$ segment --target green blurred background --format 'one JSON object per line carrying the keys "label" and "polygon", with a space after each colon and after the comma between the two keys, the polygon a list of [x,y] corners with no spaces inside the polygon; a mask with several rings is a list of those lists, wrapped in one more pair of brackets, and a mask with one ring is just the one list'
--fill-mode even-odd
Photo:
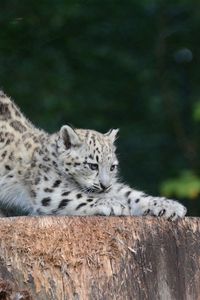
{"label": "green blurred background", "polygon": [[120,137],[118,141],[118,152],[121,164],[121,177],[132,186],[154,195],[164,195],[178,199],[187,205],[190,215],[200,215],[200,71],[200,38],[200,5],[194,0],[153,1],[141,0],[90,0],[80,1],[70,0],[28,1],[0,0],[0,87],[11,96],[31,120],[38,126],[52,132],[58,130],[62,124],[69,123],[77,127],[90,128],[105,132],[110,128],[120,128]]}

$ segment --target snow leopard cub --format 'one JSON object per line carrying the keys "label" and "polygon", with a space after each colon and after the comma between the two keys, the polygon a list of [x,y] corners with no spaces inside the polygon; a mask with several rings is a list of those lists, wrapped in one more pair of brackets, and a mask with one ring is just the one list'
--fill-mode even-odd
{"label": "snow leopard cub", "polygon": [[118,161],[115,152],[115,142],[117,130],[110,130],[107,134],[102,134],[93,130],[74,129],[66,125],[61,128],[59,132],[51,135],[33,126],[23,115],[13,101],[0,91],[0,202],[8,207],[22,208],[32,215],[46,215],[50,214],[65,215],[133,215],[138,216],[147,215],[160,216],[174,220],[179,217],[184,217],[186,213],[186,208],[177,202],[163,198],[149,196],[142,192],[133,189],[119,182],[117,178]]}

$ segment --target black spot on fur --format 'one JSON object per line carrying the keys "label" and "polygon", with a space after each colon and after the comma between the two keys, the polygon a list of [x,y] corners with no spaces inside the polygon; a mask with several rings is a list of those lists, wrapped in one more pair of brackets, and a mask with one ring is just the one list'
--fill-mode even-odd
{"label": "black spot on fur", "polygon": [[59,187],[60,183],[61,185],[61,180],[56,180],[53,185],[53,188]]}
{"label": "black spot on fur", "polygon": [[158,216],[162,216],[167,212],[165,211],[167,210],[163,209],[159,212]]}
{"label": "black spot on fur", "polygon": [[131,191],[127,191],[125,194],[125,197],[128,197],[130,195]]}
{"label": "black spot on fur", "polygon": [[176,213],[174,213],[167,219],[170,220],[176,216]]}
{"label": "black spot on fur", "polygon": [[53,165],[56,167],[58,167],[58,164],[54,161],[53,160]]}
{"label": "black spot on fur", "polygon": [[47,162],[51,159],[47,156],[44,156],[43,159],[43,160]]}
{"label": "black spot on fur", "polygon": [[6,154],[7,156],[7,151],[4,151],[1,156],[3,158],[5,158]]}
{"label": "black spot on fur", "polygon": [[87,202],[92,202],[93,200],[94,199],[91,198],[87,199]]}
{"label": "black spot on fur", "polygon": [[45,197],[47,198],[43,198],[41,202],[43,206],[49,206],[50,202],[51,202],[51,198],[49,197]]}
{"label": "black spot on fur", "polygon": [[74,167],[82,165],[79,163],[74,163]]}
{"label": "black spot on fur", "polygon": [[6,120],[10,118],[11,118],[11,113],[9,109],[9,105],[4,103],[0,102],[0,119],[2,120]]}
{"label": "black spot on fur", "polygon": [[15,108],[14,107],[15,114],[17,117],[21,117],[21,115],[19,111]]}
{"label": "black spot on fur", "polygon": [[41,169],[46,173],[48,173],[50,169],[50,168],[45,165],[41,164],[39,164],[39,168]]}
{"label": "black spot on fur", "polygon": [[77,200],[78,199],[82,198],[82,193],[81,195],[80,193],[76,195]]}
{"label": "black spot on fur", "polygon": [[63,192],[62,195],[62,196],[66,196],[70,194],[70,191],[65,191],[67,192]]}
{"label": "black spot on fur", "polygon": [[28,142],[24,144],[27,150],[28,150],[32,147],[31,143]]}
{"label": "black spot on fur", "polygon": [[58,207],[58,209],[61,209],[67,206],[67,204],[72,200],[68,199],[63,199],[60,203]]}
{"label": "black spot on fur", "polygon": [[[13,142],[15,137],[14,134],[10,134],[10,132],[7,137],[6,144],[7,145],[8,145],[12,142]],[[19,139],[16,144],[17,146],[19,141]]]}
{"label": "black spot on fur", "polygon": [[45,188],[44,191],[48,193],[52,193],[53,191],[53,189],[49,188]]}
{"label": "black spot on fur", "polygon": [[76,207],[76,211],[77,210],[86,205],[88,204],[86,203],[82,203],[80,204]]}
{"label": "black spot on fur", "polygon": [[138,203],[140,200],[141,199],[137,199],[136,198],[135,203]]}
{"label": "black spot on fur", "polygon": [[5,169],[7,170],[11,170],[11,167],[9,165],[5,165]]}
{"label": "black spot on fur", "polygon": [[25,132],[27,130],[26,127],[19,121],[15,120],[11,122],[10,125],[17,131],[21,133]]}
{"label": "black spot on fur", "polygon": [[12,151],[8,158],[10,160],[14,160],[14,153]]}
{"label": "black spot on fur", "polygon": [[150,209],[147,209],[143,214],[143,216],[145,216],[149,214],[150,213]]}
{"label": "black spot on fur", "polygon": [[35,180],[35,185],[39,184],[40,182],[40,177],[36,177]]}
{"label": "black spot on fur", "polygon": [[33,136],[33,140],[35,144],[40,143],[40,142],[37,136]]}

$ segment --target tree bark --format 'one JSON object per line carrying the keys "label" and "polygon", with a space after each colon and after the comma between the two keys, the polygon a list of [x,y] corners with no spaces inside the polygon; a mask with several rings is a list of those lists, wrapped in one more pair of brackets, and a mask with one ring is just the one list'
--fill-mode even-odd
{"label": "tree bark", "polygon": [[182,300],[193,300],[200,299],[200,220],[196,218],[187,218],[175,222],[171,222],[156,218],[145,217],[141,218],[131,217],[57,217],[27,217],[5,218],[0,219],[0,299],[10,300],[29,299],[43,300],[47,299],[58,300],[112,299],[167,300],[173,299]]}

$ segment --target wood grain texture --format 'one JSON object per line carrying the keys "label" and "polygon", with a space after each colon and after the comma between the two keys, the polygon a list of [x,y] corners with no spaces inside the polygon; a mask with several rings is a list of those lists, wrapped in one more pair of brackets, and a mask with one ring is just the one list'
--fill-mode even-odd
{"label": "wood grain texture", "polygon": [[14,218],[0,218],[0,299],[32,299],[43,300],[48,299],[59,300],[112,299],[171,300],[169,299],[193,300],[200,299],[200,220],[196,218],[188,218],[174,222],[165,221],[157,218],[111,217],[18,217]]}

